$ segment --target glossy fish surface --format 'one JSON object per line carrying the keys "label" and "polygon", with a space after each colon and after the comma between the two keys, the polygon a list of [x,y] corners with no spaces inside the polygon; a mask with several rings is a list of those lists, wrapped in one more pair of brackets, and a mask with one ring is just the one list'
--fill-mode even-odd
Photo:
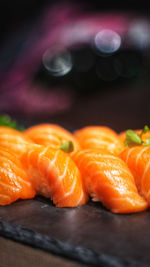
{"label": "glossy fish surface", "polygon": [[27,151],[22,157],[22,162],[29,176],[32,181],[37,194],[47,197],[52,199],[53,203],[58,207],[74,207],[86,203],[88,199],[87,195],[85,191],[84,186],[81,175],[79,170],[72,159],[64,152],[60,150],[54,148],[41,146],[37,146],[37,148],[32,148]]}
{"label": "glossy fish surface", "polygon": [[7,205],[19,199],[27,199],[34,198],[35,194],[35,191],[30,180],[27,175],[23,168],[23,167],[19,160],[14,154],[9,151],[5,149],[0,147],[0,205]]}
{"label": "glossy fish surface", "polygon": [[87,192],[91,196],[93,201],[99,201],[103,203],[103,205],[115,213],[126,213],[139,212],[145,210],[147,207],[147,203],[138,193],[133,176],[124,161],[120,159],[120,158],[109,153],[105,150],[92,150],[88,149],[75,152],[72,156],[73,159],[77,165],[83,176],[84,181]]}
{"label": "glossy fish surface", "polygon": [[103,126],[87,126],[75,132],[75,134],[74,134],[80,145],[82,149],[107,149],[107,151],[117,155],[124,149],[124,145],[122,141],[121,141],[116,133],[111,129],[107,127]]}

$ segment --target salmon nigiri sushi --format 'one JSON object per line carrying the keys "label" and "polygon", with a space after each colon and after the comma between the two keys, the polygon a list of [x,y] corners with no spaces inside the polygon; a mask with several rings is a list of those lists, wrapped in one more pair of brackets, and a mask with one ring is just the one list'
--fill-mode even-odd
{"label": "salmon nigiri sushi", "polygon": [[19,156],[23,154],[26,150],[27,145],[29,144],[33,144],[33,142],[25,136],[24,137],[23,133],[16,130],[8,127],[6,126],[0,126],[0,147],[3,147],[8,149],[12,151],[15,155]]}
{"label": "salmon nigiri sushi", "polygon": [[19,160],[14,154],[9,151],[5,149],[0,147],[0,205],[7,205],[19,199],[30,199],[34,197],[35,195],[35,191],[30,180],[29,179],[21,164]]}
{"label": "salmon nigiri sushi", "polygon": [[48,198],[51,198],[54,203],[58,207],[74,207],[86,203],[88,198],[84,188],[84,186],[80,172],[74,162],[67,153],[55,148],[48,147],[37,145],[37,147],[30,148],[26,153],[24,153],[21,159],[23,165],[26,170],[28,175],[32,181],[37,194],[41,195]]}
{"label": "salmon nigiri sushi", "polygon": [[125,162],[128,166],[134,176],[137,187],[140,193],[147,201],[150,206],[150,147],[146,146],[142,145],[144,146],[135,146],[130,148],[126,148],[120,155],[120,156]]}
{"label": "salmon nigiri sushi", "polygon": [[138,193],[133,176],[124,161],[120,159],[120,158],[109,153],[105,150],[89,150],[83,150],[73,153],[72,157],[82,174],[85,184],[86,189],[88,193],[91,197],[93,201],[98,201],[102,202],[104,206],[110,210],[115,213],[130,213],[143,211],[148,207],[147,203]]}
{"label": "salmon nigiri sushi", "polygon": [[46,146],[49,146],[59,148],[62,144],[66,142],[71,141],[73,145],[73,151],[79,150],[80,148],[79,144],[72,134],[70,132],[59,126],[54,124],[41,124],[29,128],[25,131],[24,132],[25,136],[26,136],[31,139],[34,143]]}
{"label": "salmon nigiri sushi", "polygon": [[75,136],[80,145],[82,149],[107,149],[107,151],[117,155],[124,149],[124,145],[122,141],[121,141],[116,133],[111,129],[107,127],[101,126],[87,126],[75,132],[74,136]]}

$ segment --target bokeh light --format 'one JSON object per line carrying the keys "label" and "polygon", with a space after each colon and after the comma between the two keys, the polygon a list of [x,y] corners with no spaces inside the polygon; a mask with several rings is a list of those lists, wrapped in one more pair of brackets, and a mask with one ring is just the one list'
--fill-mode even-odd
{"label": "bokeh light", "polygon": [[143,49],[149,46],[150,44],[150,23],[148,21],[144,20],[135,20],[137,21],[132,22],[131,26],[130,26],[128,34],[130,39],[130,42],[138,48],[141,49]]}
{"label": "bokeh light", "polygon": [[43,64],[46,70],[53,76],[60,77],[58,76],[63,76],[67,74],[71,71],[72,67],[72,59],[71,55],[68,51],[64,50],[62,51],[58,51],[54,49],[49,49],[44,53],[43,58]]}
{"label": "bokeh light", "polygon": [[105,29],[97,33],[94,39],[94,42],[97,49],[102,53],[107,54],[111,54],[115,52],[120,48],[121,44],[121,39],[120,35],[116,32],[108,29]]}

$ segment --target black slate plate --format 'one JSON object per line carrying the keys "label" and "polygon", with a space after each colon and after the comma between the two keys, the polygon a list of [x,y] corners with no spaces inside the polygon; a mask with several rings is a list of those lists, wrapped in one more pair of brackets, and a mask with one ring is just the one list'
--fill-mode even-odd
{"label": "black slate plate", "polygon": [[67,257],[77,260],[90,265],[103,266],[150,266],[150,211],[146,211],[138,214],[122,215],[113,214],[101,206],[100,203],[91,203],[75,208],[57,208],[48,200],[39,197],[33,200],[18,201],[8,206],[0,207],[0,235],[49,251]]}

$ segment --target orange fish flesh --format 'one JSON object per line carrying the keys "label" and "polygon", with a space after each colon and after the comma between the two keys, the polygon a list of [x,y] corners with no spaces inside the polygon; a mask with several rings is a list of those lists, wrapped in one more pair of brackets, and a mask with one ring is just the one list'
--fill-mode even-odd
{"label": "orange fish flesh", "polygon": [[117,155],[124,149],[124,144],[120,140],[117,134],[111,129],[107,127],[101,126],[87,126],[75,132],[75,134],[74,134],[82,149],[107,149],[107,151]]}
{"label": "orange fish flesh", "polygon": [[26,170],[28,175],[32,181],[32,182],[37,193],[38,194],[52,199],[54,203],[57,207],[74,207],[86,203],[88,199],[87,195],[85,191],[80,172],[72,159],[64,152],[55,148],[40,146],[35,147],[37,148],[29,148],[27,152],[23,154],[21,160],[23,165]]}
{"label": "orange fish flesh", "polygon": [[109,153],[105,150],[94,150],[86,149],[88,150],[83,150],[73,153],[72,157],[82,174],[87,192],[91,196],[93,201],[99,201],[103,203],[103,205],[115,213],[130,213],[143,211],[148,207],[147,203],[138,193],[133,176],[124,161],[118,157],[114,155]]}
{"label": "orange fish flesh", "polygon": [[13,153],[9,151],[4,148],[0,148],[0,205],[7,205],[19,199],[27,199],[34,198],[35,194],[35,191],[30,181],[19,160]]}
{"label": "orange fish flesh", "polygon": [[147,201],[150,206],[150,147],[146,146],[142,145],[144,146],[135,146],[130,148],[126,148],[120,155],[120,156],[125,162],[128,166],[132,173],[135,179],[136,184],[138,189],[140,193]]}
{"label": "orange fish flesh", "polygon": [[70,141],[73,143],[74,151],[81,149],[77,141],[71,133],[63,128],[57,125],[53,124],[41,124],[28,128],[25,132],[24,130],[24,134],[34,142],[34,143],[46,146],[49,146],[59,148],[63,142],[64,143]]}
{"label": "orange fish flesh", "polygon": [[21,156],[26,150],[26,146],[30,144],[33,144],[33,142],[25,136],[24,135],[24,134],[14,129],[4,126],[0,126],[0,147],[3,147],[8,149],[14,153],[18,156]]}

